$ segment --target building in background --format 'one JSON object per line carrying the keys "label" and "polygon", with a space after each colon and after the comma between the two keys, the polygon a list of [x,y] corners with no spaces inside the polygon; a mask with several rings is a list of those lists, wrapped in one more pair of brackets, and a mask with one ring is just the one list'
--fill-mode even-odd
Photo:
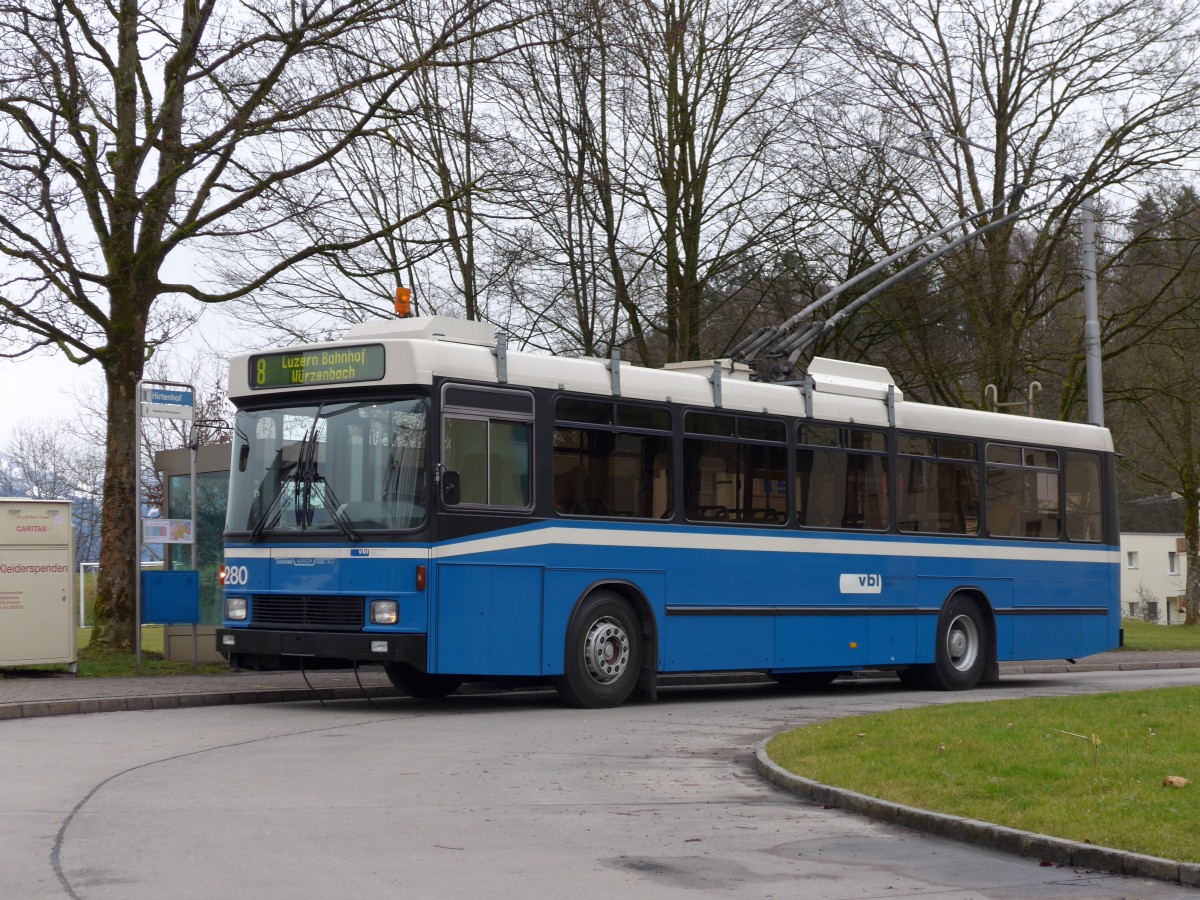
{"label": "building in background", "polygon": [[1123,533],[1120,538],[1121,556],[1121,592],[1122,614],[1130,618],[1165,624],[1183,624],[1186,614],[1186,545],[1182,533]]}

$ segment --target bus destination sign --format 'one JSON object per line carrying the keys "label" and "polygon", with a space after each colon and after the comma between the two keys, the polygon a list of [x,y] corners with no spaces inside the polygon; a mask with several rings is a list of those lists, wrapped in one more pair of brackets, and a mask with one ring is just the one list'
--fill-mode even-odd
{"label": "bus destination sign", "polygon": [[249,384],[253,390],[312,386],[382,380],[385,372],[385,351],[381,344],[315,350],[293,351],[253,355],[249,358]]}

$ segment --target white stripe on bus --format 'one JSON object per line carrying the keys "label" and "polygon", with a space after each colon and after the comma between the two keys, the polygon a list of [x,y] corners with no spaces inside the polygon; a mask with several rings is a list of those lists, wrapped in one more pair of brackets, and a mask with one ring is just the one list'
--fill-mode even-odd
{"label": "white stripe on bus", "polygon": [[969,560],[997,560],[1115,564],[1121,558],[1118,550],[1075,544],[1023,544],[1016,546],[987,543],[950,543],[941,541],[819,538],[802,532],[738,534],[690,531],[565,527],[549,526],[465,539],[439,546],[409,545],[386,547],[228,547],[225,560],[268,559],[340,559],[359,558],[382,559],[449,559],[517,549],[551,545],[610,547],[631,547],[644,549],[821,554],[869,557],[965,558]]}

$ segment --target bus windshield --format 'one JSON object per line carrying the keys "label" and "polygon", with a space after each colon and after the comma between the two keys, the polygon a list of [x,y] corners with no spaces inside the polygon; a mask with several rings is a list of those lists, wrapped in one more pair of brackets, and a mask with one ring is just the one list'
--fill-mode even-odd
{"label": "bus windshield", "polygon": [[232,532],[250,532],[256,538],[265,532],[338,532],[353,540],[361,531],[414,529],[424,523],[426,502],[426,404],[417,398],[390,401],[326,402],[263,410],[242,410],[237,413],[226,529]]}

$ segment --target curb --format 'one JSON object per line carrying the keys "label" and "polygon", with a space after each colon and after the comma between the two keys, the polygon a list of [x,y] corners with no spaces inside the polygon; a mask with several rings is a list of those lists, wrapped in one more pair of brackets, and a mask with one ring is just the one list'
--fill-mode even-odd
{"label": "curb", "polygon": [[1007,663],[1000,663],[1000,674],[1060,674],[1102,671],[1135,671],[1200,668],[1200,660],[1179,660],[1117,663],[1092,663],[1082,662],[1074,664],[1064,663],[1045,664]]}
{"label": "curb", "polygon": [[390,688],[367,687],[364,692],[356,688],[326,688],[314,690],[288,688],[239,691],[219,691],[195,693],[140,695],[134,696],[33,701],[0,705],[0,720],[95,713],[187,708],[241,704],[295,702],[317,699],[322,701],[354,699],[384,697],[396,697],[395,691]]}
{"label": "curb", "polygon": [[1018,856],[1040,859],[1058,865],[1079,867],[1121,875],[1151,878],[1200,888],[1200,864],[1182,862],[1088,844],[899,804],[840,788],[819,783],[787,771],[770,759],[766,752],[767,738],[756,748],[756,768],[760,775],[772,783],[809,802],[831,808],[840,808],[884,822]]}
{"label": "curb", "polygon": [[[179,693],[146,694],[109,697],[0,702],[0,720],[109,712],[185,708],[238,704],[362,699],[365,693],[357,687],[333,687],[329,688],[259,688],[251,690],[220,690]],[[1061,674],[1100,671],[1127,671],[1200,668],[1200,660],[1182,660],[1118,663],[1054,663],[1050,664],[1000,663],[1000,675]],[[771,684],[770,678],[758,672],[662,675],[658,680],[659,687],[751,684]],[[842,678],[870,682],[895,677],[890,671],[868,669]],[[364,686],[369,698],[394,698],[399,695],[389,686]],[[476,688],[465,686],[461,693],[491,693],[497,688],[489,682],[480,682]]]}
{"label": "curb", "polygon": [[[352,700],[367,698],[397,699],[403,696],[390,686],[364,685],[362,689],[358,687],[304,688],[258,688],[250,690],[221,690],[194,692],[131,695],[110,697],[62,699],[0,703],[0,721],[63,715],[187,708],[241,704]],[[769,679],[757,673],[729,673],[722,675],[697,674],[660,677],[659,686],[696,686],[770,683]],[[480,682],[475,685],[466,685],[459,691],[460,695],[486,694],[502,690],[542,690],[548,686],[497,688],[493,682]]]}

